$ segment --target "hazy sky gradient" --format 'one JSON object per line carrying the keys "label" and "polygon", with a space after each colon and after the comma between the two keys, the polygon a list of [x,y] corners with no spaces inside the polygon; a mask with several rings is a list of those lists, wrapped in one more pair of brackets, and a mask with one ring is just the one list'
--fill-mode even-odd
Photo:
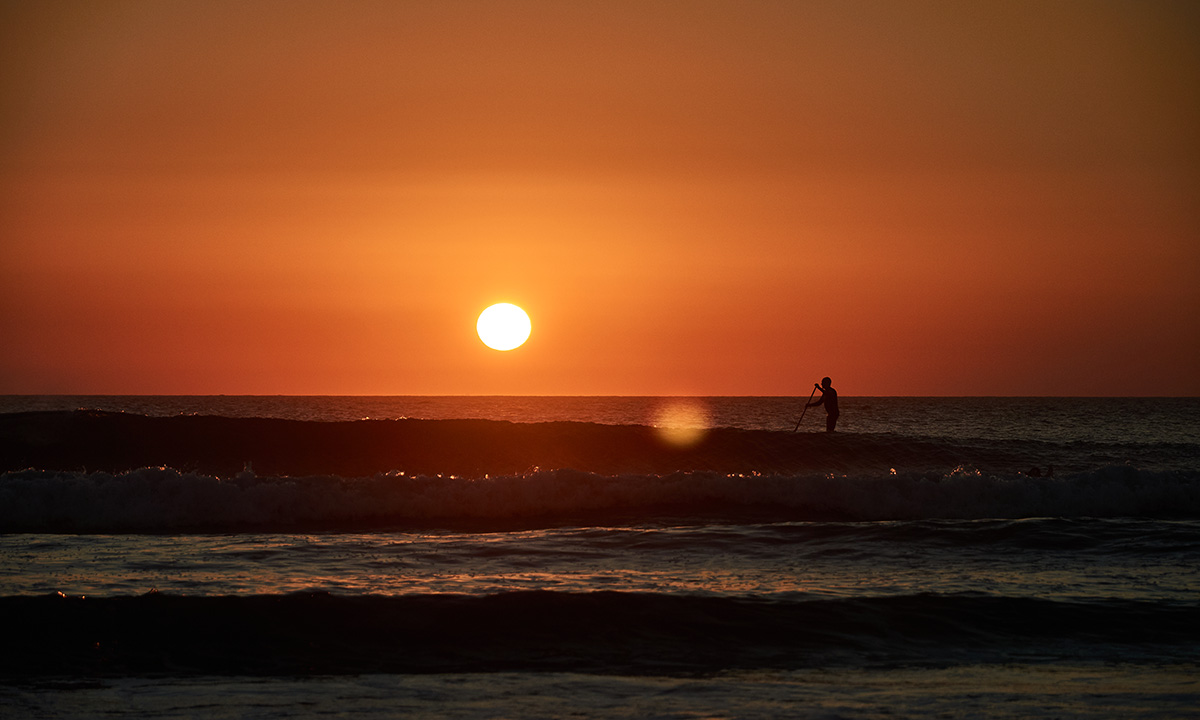
{"label": "hazy sky gradient", "polygon": [[[845,395],[1198,395],[1200,386],[1200,7],[1191,2],[161,2],[1,2],[0,33],[0,392],[342,394],[804,394],[825,374]],[[474,336],[475,317],[501,300],[520,304],[534,320],[531,341],[509,354],[489,350]]]}

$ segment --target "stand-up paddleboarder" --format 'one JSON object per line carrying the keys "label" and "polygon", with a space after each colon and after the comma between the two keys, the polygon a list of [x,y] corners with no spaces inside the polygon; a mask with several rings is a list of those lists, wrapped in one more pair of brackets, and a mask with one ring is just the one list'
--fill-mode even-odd
{"label": "stand-up paddleboarder", "polygon": [[831,385],[831,379],[828,377],[824,377],[819,385],[814,384],[816,389],[822,391],[822,397],[814,402],[807,403],[805,407],[813,407],[819,405],[824,405],[827,415],[826,432],[834,432],[839,415],[837,392]]}

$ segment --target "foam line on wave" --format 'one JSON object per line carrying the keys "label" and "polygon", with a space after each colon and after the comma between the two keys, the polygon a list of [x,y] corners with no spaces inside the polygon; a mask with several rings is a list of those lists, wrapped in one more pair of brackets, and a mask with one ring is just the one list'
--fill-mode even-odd
{"label": "foam line on wave", "polygon": [[701,522],[756,519],[773,521],[966,519],[1046,517],[1200,517],[1200,476],[1194,473],[1148,471],[1120,466],[1055,478],[997,475],[959,469],[946,473],[824,475],[732,475],[713,472],[609,475],[563,470],[484,478],[435,477],[385,474],[348,478],[338,476],[264,477],[245,474],[228,479],[160,467],[115,474],[29,470],[0,474],[0,532],[124,532],[361,530],[426,526],[457,527],[513,523],[527,526],[677,520]]}

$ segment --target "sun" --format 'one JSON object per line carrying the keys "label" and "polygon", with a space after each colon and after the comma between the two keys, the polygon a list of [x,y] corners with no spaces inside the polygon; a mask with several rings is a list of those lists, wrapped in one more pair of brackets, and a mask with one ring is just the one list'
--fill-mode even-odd
{"label": "sun", "polygon": [[531,324],[529,316],[518,306],[508,303],[499,303],[486,308],[480,315],[477,322],[477,332],[483,343],[491,348],[502,351],[507,351],[521,346],[528,338],[531,332]]}

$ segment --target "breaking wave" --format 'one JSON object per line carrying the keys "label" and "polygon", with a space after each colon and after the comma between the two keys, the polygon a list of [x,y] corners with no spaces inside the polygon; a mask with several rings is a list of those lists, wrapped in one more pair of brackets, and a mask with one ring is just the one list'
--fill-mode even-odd
{"label": "breaking wave", "polygon": [[490,420],[371,420],[332,422],[183,415],[164,417],[91,410],[0,414],[0,532],[140,532],[402,528],[412,526],[527,525],[663,519],[884,520],[1062,517],[1200,517],[1200,444],[1044,442],[845,433],[833,435],[713,428],[684,443],[654,427],[567,422],[518,423]]}

